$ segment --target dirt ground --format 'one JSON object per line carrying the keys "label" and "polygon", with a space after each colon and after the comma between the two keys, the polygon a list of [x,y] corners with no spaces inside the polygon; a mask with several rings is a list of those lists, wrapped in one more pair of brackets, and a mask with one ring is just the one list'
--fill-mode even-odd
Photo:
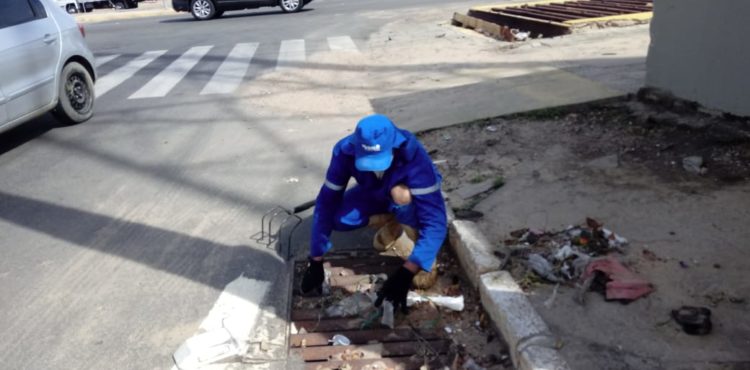
{"label": "dirt ground", "polygon": [[[747,242],[750,238],[750,120],[707,113],[692,105],[643,94],[647,105],[634,97],[572,108],[538,111],[527,114],[489,119],[425,133],[420,136],[444,175],[444,188],[453,203],[485,214],[477,222],[502,254],[512,231],[525,228],[542,231],[562,230],[592,217],[630,241],[615,257],[656,287],[650,295],[627,304],[604,300],[602,294],[587,292],[585,305],[574,302],[576,281],[562,283],[555,298],[551,298],[554,285],[538,277],[524,281],[530,300],[564,345],[561,351],[574,369],[750,369],[750,322],[746,318],[750,296],[750,283],[745,276],[750,266]],[[703,306],[712,310],[713,332],[704,336],[688,336],[670,316],[670,311],[684,305]],[[463,202],[457,196],[462,188],[486,181],[501,182],[505,185]],[[512,258],[508,266],[519,280],[530,275],[524,258]]]}

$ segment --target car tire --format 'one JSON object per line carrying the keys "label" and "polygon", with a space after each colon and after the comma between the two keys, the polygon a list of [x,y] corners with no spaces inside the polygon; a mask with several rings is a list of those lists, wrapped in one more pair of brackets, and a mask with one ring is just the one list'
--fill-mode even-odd
{"label": "car tire", "polygon": [[291,13],[300,11],[304,5],[304,4],[303,0],[279,0],[279,5],[284,12]]}
{"label": "car tire", "polygon": [[63,69],[61,75],[59,89],[58,103],[53,113],[63,124],[76,124],[87,120],[91,118],[93,114],[95,92],[93,79],[89,71],[82,64],[75,62],[69,62]]}
{"label": "car tire", "polygon": [[78,12],[77,8],[75,4],[68,4],[66,7],[66,9],[67,13],[72,14],[78,13]]}
{"label": "car tire", "polygon": [[127,9],[128,7],[126,2],[121,0],[122,1],[116,1],[114,4],[114,8],[119,10],[123,9]]}
{"label": "car tire", "polygon": [[207,20],[211,19],[216,15],[217,11],[214,3],[210,0],[192,0],[190,8],[191,13],[195,19],[200,20]]}

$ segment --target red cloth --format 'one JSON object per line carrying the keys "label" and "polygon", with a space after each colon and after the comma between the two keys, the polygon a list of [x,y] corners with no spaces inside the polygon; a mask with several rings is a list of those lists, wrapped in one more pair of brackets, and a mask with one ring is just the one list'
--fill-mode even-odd
{"label": "red cloth", "polygon": [[589,263],[582,275],[582,279],[585,280],[594,275],[595,271],[599,271],[605,274],[610,280],[606,285],[606,298],[614,300],[618,299],[635,300],[648,294],[653,291],[653,286],[646,280],[629,270],[613,257],[607,255],[607,257],[596,259]]}

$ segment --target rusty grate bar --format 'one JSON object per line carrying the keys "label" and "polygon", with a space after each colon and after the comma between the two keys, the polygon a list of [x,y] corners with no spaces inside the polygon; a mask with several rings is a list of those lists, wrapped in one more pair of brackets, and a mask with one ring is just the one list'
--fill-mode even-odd
{"label": "rusty grate bar", "polygon": [[574,20],[607,16],[628,14],[652,11],[652,0],[583,0],[579,1],[570,1],[558,3],[531,5],[524,4],[519,6],[497,7],[491,9],[495,12],[517,16],[529,17],[533,20],[562,22]]}
{"label": "rusty grate bar", "polygon": [[451,363],[448,358],[442,357],[425,364],[424,361],[413,357],[399,357],[395,358],[370,359],[362,360],[338,361],[314,362],[306,363],[305,370],[328,370],[349,368],[353,370],[357,369],[378,370],[396,370],[419,369],[424,365],[431,369],[441,368],[445,368],[445,364]]}
{"label": "rusty grate bar", "polygon": [[[291,314],[291,331],[289,341],[289,353],[291,358],[303,361],[305,369],[392,369],[417,370],[425,364],[440,365],[434,367],[444,367],[450,362],[445,357],[450,349],[451,342],[446,339],[444,331],[433,328],[428,329],[412,327],[404,323],[392,329],[382,326],[379,320],[357,316],[329,318],[325,316],[325,299],[321,297],[300,297],[295,289]],[[331,290],[341,293],[358,292],[372,288],[372,275],[387,273],[404,262],[398,257],[385,257],[372,253],[356,254],[335,254],[327,257],[324,266],[329,273]],[[350,345],[334,346],[329,342],[337,334],[343,335],[350,340]],[[301,262],[294,269],[299,272],[304,270],[304,266]],[[299,279],[301,274],[297,273],[294,279]],[[300,281],[296,281],[294,286],[298,286]]]}
{"label": "rusty grate bar", "polygon": [[583,17],[597,17],[613,15],[618,14],[614,12],[588,10],[572,7],[574,6],[563,6],[555,4],[551,4],[547,5],[539,5],[537,8],[553,12]]}

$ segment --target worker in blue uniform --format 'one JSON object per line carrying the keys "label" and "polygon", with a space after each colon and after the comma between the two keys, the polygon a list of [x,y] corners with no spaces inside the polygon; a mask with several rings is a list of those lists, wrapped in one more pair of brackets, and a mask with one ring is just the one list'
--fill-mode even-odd
{"label": "worker in blue uniform", "polygon": [[[442,178],[425,149],[411,132],[397,128],[385,115],[370,115],[360,120],[354,133],[342,139],[335,145],[324,183],[317,197],[313,221],[308,269],[304,274],[301,289],[304,294],[320,290],[324,281],[323,256],[333,246],[329,238],[332,231],[348,231],[367,226],[372,216],[390,214],[403,228],[415,230],[417,235],[409,255],[404,255],[405,263],[390,274],[378,294],[376,306],[380,306],[384,299],[392,302],[395,309],[401,308],[406,312],[406,297],[416,273],[434,273],[436,256],[445,239],[447,231],[446,210],[440,187]],[[358,184],[347,190],[347,184],[352,176]]]}

